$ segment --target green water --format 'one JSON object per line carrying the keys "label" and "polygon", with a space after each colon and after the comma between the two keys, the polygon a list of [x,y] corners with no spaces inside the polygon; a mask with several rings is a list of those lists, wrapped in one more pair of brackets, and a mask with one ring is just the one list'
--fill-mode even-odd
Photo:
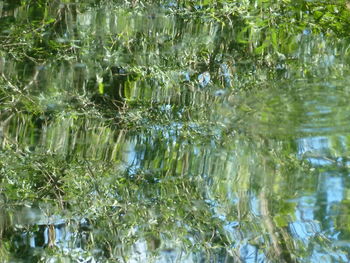
{"label": "green water", "polygon": [[304,1],[272,3],[262,1],[156,1],[152,4],[140,1],[49,1],[0,1],[0,262],[350,262],[350,240],[350,126],[349,8],[344,0],[330,5],[319,1]]}

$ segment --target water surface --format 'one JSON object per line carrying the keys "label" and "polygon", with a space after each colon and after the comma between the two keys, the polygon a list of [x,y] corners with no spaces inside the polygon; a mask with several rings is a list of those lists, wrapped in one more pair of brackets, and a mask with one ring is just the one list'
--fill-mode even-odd
{"label": "water surface", "polygon": [[[2,182],[0,204],[0,256],[7,262],[273,262],[349,262],[349,135],[350,96],[347,40],[305,30],[290,31],[285,37],[294,45],[281,51],[260,56],[254,50],[263,32],[257,32],[247,40],[245,17],[236,16],[223,22],[200,13],[205,6],[196,6],[199,15],[190,8],[169,2],[156,6],[137,6],[131,8],[116,2],[77,4],[69,1],[48,3],[43,5],[0,0],[1,41],[3,45],[0,61],[0,177]],[[23,40],[13,41],[17,28],[23,31]],[[37,33],[26,33],[31,22]],[[24,45],[22,52],[11,46]]]}

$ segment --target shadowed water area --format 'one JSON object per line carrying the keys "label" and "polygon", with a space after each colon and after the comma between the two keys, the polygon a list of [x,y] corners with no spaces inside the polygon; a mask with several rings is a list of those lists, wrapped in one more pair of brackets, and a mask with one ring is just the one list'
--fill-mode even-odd
{"label": "shadowed water area", "polygon": [[156,1],[153,5],[140,1],[46,1],[0,1],[0,262],[318,262],[350,262],[350,256],[350,156],[350,65],[348,32],[350,17],[350,8],[346,1],[328,5],[314,1],[284,2],[279,4],[262,1]]}

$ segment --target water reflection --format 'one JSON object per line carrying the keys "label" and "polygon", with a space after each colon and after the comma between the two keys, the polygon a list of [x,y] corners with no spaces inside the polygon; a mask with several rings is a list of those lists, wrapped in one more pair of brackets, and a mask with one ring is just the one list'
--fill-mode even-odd
{"label": "water reflection", "polygon": [[[138,185],[135,200],[161,200],[162,195],[171,196],[178,191],[189,191],[188,186],[184,188],[183,183],[193,182],[195,192],[199,191],[189,203],[197,204],[193,207],[178,207],[175,201],[165,210],[184,209],[185,214],[200,217],[203,211],[197,214],[195,206],[210,210],[210,216],[221,229],[220,237],[225,238],[232,247],[232,258],[239,257],[245,262],[264,260],[267,252],[260,246],[271,241],[263,236],[267,234],[258,224],[272,224],[262,218],[272,216],[277,228],[285,225],[292,238],[301,240],[300,248],[311,246],[319,235],[329,239],[336,239],[337,230],[331,220],[338,214],[334,212],[334,204],[342,202],[344,198],[343,191],[344,183],[341,173],[323,173],[317,176],[316,172],[305,174],[296,171],[285,174],[280,172],[284,165],[278,163],[278,157],[268,152],[270,148],[277,152],[287,146],[291,142],[271,139],[268,148],[254,136],[248,141],[246,135],[230,135],[230,144],[220,146],[212,140],[205,142],[197,139],[183,138],[181,127],[173,128],[159,126],[144,133],[129,133],[115,129],[92,119],[53,119],[38,127],[33,124],[32,119],[21,115],[21,119],[14,115],[3,127],[4,138],[3,145],[17,144],[23,147],[28,146],[35,153],[48,152],[65,156],[74,156],[75,159],[84,158],[112,164],[113,169],[107,172],[108,177],[114,177],[116,169],[127,174],[127,178]],[[298,138],[299,158],[307,158],[315,168],[326,167],[334,163],[314,163],[309,154],[323,156],[323,149],[328,149],[327,136],[319,137]],[[67,223],[63,221],[54,226],[56,244],[62,244],[63,249],[69,243],[70,249],[74,249],[77,243],[71,240],[81,231],[76,227],[67,232]],[[22,240],[27,240],[29,246],[41,247],[48,244],[49,223],[44,223],[45,227],[34,235],[23,235]],[[139,240],[130,251],[131,259],[138,263],[150,257],[145,241]],[[174,260],[187,260],[179,255],[181,250],[174,242]],[[158,258],[160,262],[167,262],[173,257],[167,254]],[[320,224],[322,217],[328,218],[328,226]],[[157,211],[153,216],[145,220],[159,220]],[[26,225],[41,224],[39,220],[33,220]],[[260,190],[269,193],[268,197],[261,197]],[[262,201],[270,203],[262,212]],[[195,243],[200,238],[196,234],[192,237]],[[293,184],[296,179],[307,184]],[[161,245],[170,242],[161,239]],[[267,215],[266,209],[270,210],[273,215]],[[186,225],[188,231],[195,226]],[[206,199],[205,204],[199,202],[202,198]],[[41,214],[31,209],[31,214]],[[158,205],[156,210],[166,209]],[[178,213],[171,212],[176,218]],[[277,161],[273,166],[271,160]],[[176,181],[181,177],[182,183]],[[191,220],[185,224],[193,224]],[[286,203],[282,200],[291,199]],[[193,259],[187,262],[197,262]],[[124,197],[119,200],[125,202]]]}
{"label": "water reflection", "polygon": [[[70,4],[50,5],[49,13],[56,18],[55,29],[46,37],[54,56],[42,61],[38,53],[34,58],[15,59],[9,49],[0,62],[1,84],[14,93],[1,90],[0,121],[0,172],[2,181],[0,210],[2,217],[0,235],[9,246],[10,259],[14,261],[28,257],[36,261],[37,256],[104,261],[108,259],[123,262],[197,262],[201,261],[224,262],[267,262],[278,259],[282,262],[348,261],[349,244],[348,155],[349,93],[344,62],[324,37],[312,35],[309,31],[294,37],[299,44],[289,62],[281,53],[275,72],[271,73],[252,59],[237,55],[241,52],[249,54],[247,47],[236,44],[236,33],[242,26],[238,23],[232,30],[218,22],[207,22],[199,18],[190,21],[183,16],[167,13],[163,9],[129,12],[119,7]],[[22,16],[35,21],[19,2],[2,6],[1,16],[19,22]],[[69,45],[64,53],[54,49],[54,45]],[[36,13],[39,6],[30,5],[28,11]],[[267,57],[263,63],[273,64],[273,59]],[[251,85],[262,85],[257,89],[249,89]],[[70,58],[81,49],[78,57]]]}
{"label": "water reflection", "polygon": [[[169,126],[158,125],[142,132],[130,132],[116,129],[112,123],[108,124],[86,116],[76,118],[68,115],[38,123],[37,119],[21,114],[7,116],[2,122],[2,145],[5,150],[10,144],[28,150],[22,154],[52,154],[64,156],[68,160],[86,159],[95,162],[109,163],[104,180],[113,183],[116,171],[125,174],[135,189],[133,201],[157,204],[154,213],[143,218],[149,222],[159,222],[162,217],[158,213],[169,213],[180,221],[178,228],[193,232],[187,238],[192,238],[192,244],[204,239],[197,232],[193,220],[199,220],[204,212],[214,223],[218,230],[209,230],[208,235],[217,236],[233,249],[227,252],[234,258],[239,258],[245,262],[257,262],[274,253],[263,248],[265,243],[275,242],[267,237],[275,231],[282,231],[277,235],[285,240],[286,249],[309,251],[309,259],[314,261],[321,256],[334,251],[333,259],[345,257],[345,252],[337,251],[337,246],[324,247],[324,243],[335,241],[345,249],[341,236],[346,234],[341,206],[347,199],[345,192],[347,181],[347,166],[340,165],[346,149],[346,134],[335,137],[334,133],[317,130],[306,137],[303,128],[291,134],[290,138],[286,137],[287,131],[264,134],[266,124],[282,125],[273,116],[266,119],[248,118],[238,132],[226,133],[230,118],[236,118],[235,114],[254,116],[238,108],[234,109],[230,116],[225,103],[220,105],[222,111],[226,111],[225,125],[216,126],[216,136],[208,140],[202,140],[194,137],[197,128],[191,133],[181,125],[173,124]],[[75,238],[82,235],[81,230],[69,223],[71,230],[67,230],[69,218],[54,224],[51,230],[52,223],[43,223],[37,218],[42,212],[36,209],[31,209],[29,214],[34,216],[26,226],[36,225],[40,228],[34,232],[21,235],[22,242],[31,248],[49,246],[49,232],[54,233],[56,245],[66,248],[75,249],[78,243]],[[183,248],[175,242],[170,248],[173,252],[160,253],[157,257],[160,263],[175,260],[197,262],[188,253],[186,257],[180,256]],[[133,261],[138,262],[151,259],[147,242],[139,239],[129,252]],[[286,151],[287,158],[306,160],[313,168],[307,173],[302,170],[288,170],[288,162],[276,152],[282,153],[286,149],[295,149]],[[180,199],[174,198],[183,190],[185,195],[192,193],[187,205],[179,206]],[[166,195],[175,199],[164,207],[159,203]],[[251,109],[263,105],[261,100],[254,105],[250,97],[245,97]],[[301,124],[309,120],[309,114],[298,118]],[[118,196],[120,202],[125,202],[130,194]],[[290,244],[288,238],[302,241],[294,245]],[[170,244],[164,237],[160,237],[160,244]],[[256,123],[263,128],[249,130]],[[138,236],[143,231],[135,230],[134,235]],[[27,218],[22,216],[22,212],[16,212],[19,218]],[[311,249],[315,243],[320,245],[315,249]],[[186,222],[183,217],[194,218]],[[126,209],[125,215],[132,216]],[[137,224],[143,225],[142,221],[137,220]],[[90,189],[92,196],[96,190]],[[290,117],[282,115],[287,121]],[[262,196],[261,191],[269,194]],[[15,227],[19,223],[11,222]],[[221,144],[222,140],[230,143]],[[15,230],[21,232],[21,227]],[[294,112],[290,110],[292,117]],[[223,121],[218,119],[219,124]]]}

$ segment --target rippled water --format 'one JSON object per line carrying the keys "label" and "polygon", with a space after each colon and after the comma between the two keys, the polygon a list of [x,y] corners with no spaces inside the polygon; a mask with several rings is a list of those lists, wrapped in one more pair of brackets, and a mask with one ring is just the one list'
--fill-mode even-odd
{"label": "rippled water", "polygon": [[[35,12],[64,18],[45,29],[48,43],[72,43],[72,53],[53,50],[53,56],[42,59],[36,54],[33,59],[19,57],[4,44],[0,60],[1,85],[0,102],[0,177],[2,183],[0,205],[0,256],[8,262],[130,262],[349,262],[349,132],[350,96],[346,41],[330,39],[323,35],[302,31],[292,36],[298,45],[284,57],[266,58],[262,64],[249,51],[249,47],[238,45],[241,26],[237,20],[237,28],[206,18],[193,18],[165,11],[173,6],[172,1],[161,7],[129,10],[110,3],[106,5],[64,3],[50,4],[41,10],[38,6],[0,1],[0,23],[9,27],[35,20]],[[0,36],[4,39],[9,32],[2,26]]]}

